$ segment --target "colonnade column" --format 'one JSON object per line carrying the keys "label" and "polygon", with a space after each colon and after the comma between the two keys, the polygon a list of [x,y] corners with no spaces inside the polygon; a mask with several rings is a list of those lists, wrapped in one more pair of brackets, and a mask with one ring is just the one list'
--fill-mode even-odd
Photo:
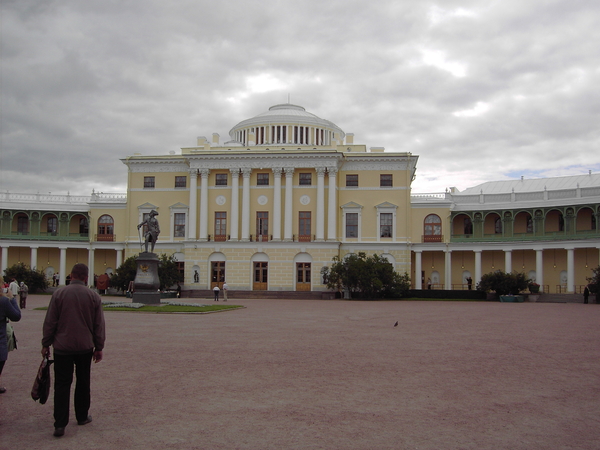
{"label": "colonnade column", "polygon": [[324,182],[325,168],[321,167],[316,168],[317,174],[317,207],[316,240],[320,241],[324,240],[324,216],[325,212],[324,205]]}
{"label": "colonnade column", "polygon": [[238,241],[239,219],[239,169],[230,169],[232,184],[231,204],[230,217],[230,240],[234,241]]}
{"label": "colonnade column", "polygon": [[274,198],[273,213],[273,240],[277,241],[281,241],[281,174],[282,170],[279,168],[273,168],[274,178],[274,193],[273,200]]}
{"label": "colonnade column", "polygon": [[286,179],[285,205],[284,220],[284,241],[292,241],[292,225],[293,203],[293,180],[294,168],[284,168]]}
{"label": "colonnade column", "polygon": [[6,268],[7,268],[8,260],[8,246],[3,246],[2,249],[1,258],[1,262],[0,273],[3,273]]}
{"label": "colonnade column", "polygon": [[328,168],[329,183],[328,202],[328,229],[327,238],[329,241],[333,241],[337,240],[337,181],[336,183],[337,168]]}
{"label": "colonnade column", "polygon": [[197,207],[197,179],[198,173],[197,169],[190,169],[189,173],[190,175],[190,182],[189,205],[188,230],[188,240],[196,240],[196,229]]}
{"label": "colonnade column", "polygon": [[476,250],[474,251],[475,255],[475,284],[479,283],[481,281],[482,273],[482,254],[481,250]]}
{"label": "colonnade column", "polygon": [[30,265],[31,269],[36,269],[37,267],[37,255],[38,247],[31,247],[31,263]]}
{"label": "colonnade column", "polygon": [[452,251],[446,248],[445,253],[445,288],[446,290],[450,290],[452,289],[452,285],[451,281],[452,276],[451,259],[451,255]]}
{"label": "colonnade column", "polygon": [[94,284],[94,279],[95,263],[94,265],[95,257],[95,249],[91,247],[88,251],[88,283],[87,281],[88,286],[93,286]]}
{"label": "colonnade column", "polygon": [[567,293],[575,293],[575,289],[574,274],[575,270],[574,257],[574,249],[570,247],[567,251]]}
{"label": "colonnade column", "polygon": [[536,250],[536,283],[540,285],[540,292],[543,292],[543,282],[544,284],[543,275],[543,250]]}
{"label": "colonnade column", "polygon": [[116,252],[116,267],[115,269],[119,267],[122,263],[123,257],[123,250],[119,249],[117,249]]}
{"label": "colonnade column", "polygon": [[60,250],[59,272],[59,285],[65,285],[66,279],[66,254],[67,248],[65,247],[61,247]]}
{"label": "colonnade column", "polygon": [[508,273],[512,272],[512,251],[510,250],[504,250],[505,256],[505,272]]}
{"label": "colonnade column", "polygon": [[242,222],[241,241],[249,241],[250,231],[250,179],[252,168],[243,168],[242,171],[243,181],[242,204]]}
{"label": "colonnade column", "polygon": [[200,234],[199,239],[202,241],[208,241],[208,178],[210,171],[209,169],[200,169],[199,172],[201,177],[200,208]]}
{"label": "colonnade column", "polygon": [[421,277],[422,269],[422,251],[415,251],[415,289],[420,290],[422,289],[422,275]]}

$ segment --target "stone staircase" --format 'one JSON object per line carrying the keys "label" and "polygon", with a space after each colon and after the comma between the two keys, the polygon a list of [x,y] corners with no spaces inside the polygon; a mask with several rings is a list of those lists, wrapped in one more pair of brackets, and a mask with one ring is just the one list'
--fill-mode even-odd
{"label": "stone staircase", "polygon": [[[542,303],[584,303],[583,294],[568,294],[540,293],[537,302]],[[596,303],[596,296],[590,295],[589,299],[589,303]]]}

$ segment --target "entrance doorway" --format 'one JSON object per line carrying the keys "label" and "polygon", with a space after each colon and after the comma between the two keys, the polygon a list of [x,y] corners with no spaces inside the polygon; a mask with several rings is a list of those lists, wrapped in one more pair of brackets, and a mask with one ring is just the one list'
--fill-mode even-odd
{"label": "entrance doorway", "polygon": [[253,286],[253,290],[268,290],[268,262],[254,262],[254,271]]}
{"label": "entrance doorway", "polygon": [[211,264],[211,283],[210,288],[212,289],[217,285],[221,290],[225,279],[225,261],[213,261]]}
{"label": "entrance doorway", "polygon": [[311,263],[296,263],[296,291],[311,291]]}

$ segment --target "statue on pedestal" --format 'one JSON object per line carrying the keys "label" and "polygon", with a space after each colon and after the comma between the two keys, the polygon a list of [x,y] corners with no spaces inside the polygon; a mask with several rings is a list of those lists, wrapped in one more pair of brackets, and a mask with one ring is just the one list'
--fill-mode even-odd
{"label": "statue on pedestal", "polygon": [[148,252],[149,243],[151,243],[151,251],[153,254],[156,241],[157,241],[160,230],[158,220],[154,217],[158,215],[158,211],[152,210],[149,214],[148,218],[141,223],[137,226],[138,230],[145,225],[147,226],[147,230],[144,235],[145,241],[145,251]]}

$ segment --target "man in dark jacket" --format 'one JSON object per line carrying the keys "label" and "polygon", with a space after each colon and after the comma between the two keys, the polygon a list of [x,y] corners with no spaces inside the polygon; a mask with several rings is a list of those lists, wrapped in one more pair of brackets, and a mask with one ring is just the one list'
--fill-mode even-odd
{"label": "man in dark jacket", "polygon": [[90,389],[90,381],[91,361],[101,362],[105,339],[105,325],[101,297],[87,287],[88,267],[83,264],[76,264],[71,271],[71,283],[56,290],[51,298],[43,326],[42,355],[49,356],[51,345],[54,349],[54,364],[55,378],[54,401],[55,436],[62,436],[69,421],[70,394],[74,368],[76,375],[76,385],[74,399],[75,413],[78,425],[85,425],[93,420],[88,414],[91,402]]}

